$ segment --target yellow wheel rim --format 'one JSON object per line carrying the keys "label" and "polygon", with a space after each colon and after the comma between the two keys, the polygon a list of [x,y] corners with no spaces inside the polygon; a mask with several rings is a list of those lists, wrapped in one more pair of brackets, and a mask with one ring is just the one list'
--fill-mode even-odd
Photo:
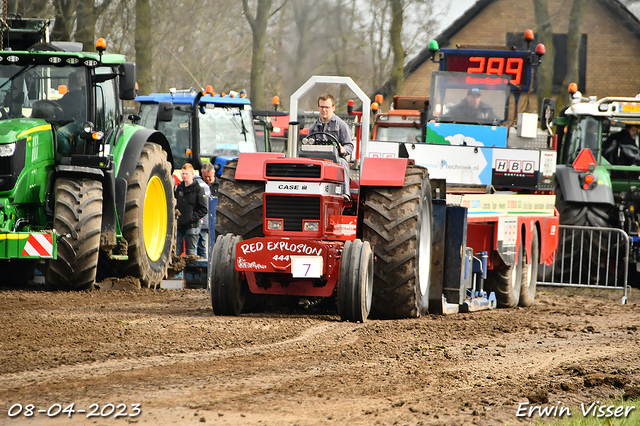
{"label": "yellow wheel rim", "polygon": [[147,254],[150,260],[157,261],[163,253],[166,239],[168,218],[167,208],[166,193],[162,182],[159,177],[153,176],[149,181],[145,193],[143,217],[143,225],[144,241]]}

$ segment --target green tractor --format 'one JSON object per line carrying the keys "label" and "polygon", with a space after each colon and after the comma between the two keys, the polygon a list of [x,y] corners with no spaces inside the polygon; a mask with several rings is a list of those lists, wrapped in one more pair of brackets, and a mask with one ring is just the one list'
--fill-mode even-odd
{"label": "green tractor", "polygon": [[123,55],[105,53],[106,43],[101,38],[96,45],[97,53],[61,49],[60,44],[41,42],[28,49],[0,51],[0,271],[4,284],[21,285],[31,281],[36,270],[41,271],[49,288],[60,290],[81,290],[94,288],[96,281],[106,277],[133,277],[139,279],[142,286],[157,287],[165,276],[175,245],[175,203],[173,195],[172,156],[166,137],[158,131],[124,123],[123,101],[134,100],[136,93],[136,64],[126,62]]}
{"label": "green tractor", "polygon": [[[560,278],[564,283],[569,277],[569,269],[573,266],[572,281],[580,280],[584,283],[610,285],[624,278],[624,262],[628,262],[629,284],[633,283],[640,272],[640,153],[637,135],[627,136],[626,143],[611,142],[609,138],[627,127],[640,125],[640,98],[606,97],[598,100],[594,97],[586,98],[573,87],[571,105],[555,118],[558,161],[556,176],[556,206],[560,215],[560,224],[583,227],[616,228],[624,231],[629,235],[630,249],[626,253],[622,243],[612,240],[610,235],[598,233],[596,238],[585,238],[575,243],[573,234],[567,233],[565,240],[567,249],[562,251],[563,241],[559,246],[555,262],[555,279]],[[544,281],[551,279],[549,267]]]}

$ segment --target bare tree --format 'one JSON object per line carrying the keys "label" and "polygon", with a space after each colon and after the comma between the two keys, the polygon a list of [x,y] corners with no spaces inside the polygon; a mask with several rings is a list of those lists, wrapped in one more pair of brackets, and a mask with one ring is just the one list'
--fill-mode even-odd
{"label": "bare tree", "polygon": [[404,7],[402,0],[389,0],[392,14],[391,25],[389,32],[390,43],[393,54],[393,61],[390,76],[390,85],[391,93],[401,93],[404,80],[404,68],[405,52],[402,43],[402,34]]}
{"label": "bare tree", "polygon": [[[221,2],[217,0],[184,0],[180,2],[161,2],[152,9],[153,22],[152,28],[162,28],[162,31],[152,31],[151,35],[154,52],[153,57],[153,77],[152,90],[165,92],[171,87],[186,89],[190,87],[199,88],[209,85],[218,93],[249,88],[249,60],[251,56],[251,44],[252,40],[248,25],[244,25],[243,12],[240,1],[230,2]],[[190,25],[184,25],[187,20]]]}
{"label": "bare tree", "polygon": [[293,61],[297,66],[292,67],[293,71],[292,79],[295,86],[299,86],[306,80],[306,76],[302,72],[309,68],[303,65],[307,65],[307,58],[310,52],[310,40],[312,32],[309,27],[317,25],[313,17],[313,12],[318,9],[313,8],[314,0],[299,0],[291,3],[291,7],[293,14],[293,22],[295,26],[296,40],[297,42]]}
{"label": "bare tree", "polygon": [[52,12],[50,2],[47,0],[34,0],[28,1],[10,0],[4,2],[7,6],[7,13],[12,14],[19,14],[23,17],[28,18],[49,18]]}
{"label": "bare tree", "polygon": [[[563,87],[567,87],[572,82],[577,82],[579,77],[579,52],[582,30],[582,24],[585,0],[573,0],[568,22],[567,37],[567,41],[566,72],[563,83]],[[562,105],[568,105],[570,101],[568,92],[562,89],[557,100]]]}
{"label": "bare tree", "polygon": [[55,20],[54,26],[51,32],[51,40],[68,41],[72,40],[73,31],[75,23],[75,12],[77,9],[79,0],[53,0]]}
{"label": "bare tree", "polygon": [[151,20],[151,9],[149,0],[136,0],[136,17],[135,40],[137,82],[139,86],[138,91],[143,94],[149,94],[151,91],[152,77],[152,38],[151,33],[152,29]]}
{"label": "bare tree", "polygon": [[91,51],[95,50],[95,43],[96,39],[95,35],[96,27],[96,23],[100,17],[109,7],[112,0],[103,0],[97,7],[94,0],[78,0],[76,16],[76,30],[74,36],[74,40],[83,44],[85,51]]}
{"label": "bare tree", "polygon": [[286,0],[272,11],[271,11],[273,0],[256,0],[255,14],[252,13],[248,0],[242,0],[244,14],[251,28],[253,36],[253,41],[251,61],[251,74],[250,93],[254,107],[265,108],[264,93],[263,91],[264,87],[265,76],[264,72],[266,64],[266,40],[267,26],[269,19],[281,9]]}
{"label": "bare tree", "polygon": [[388,43],[386,43],[386,30],[389,12],[389,1],[383,1],[381,2],[371,2],[370,7],[370,12],[372,21],[368,35],[370,41],[372,77],[373,83],[373,87],[381,87],[387,78],[391,54],[391,50]]}
{"label": "bare tree", "polygon": [[541,105],[543,99],[551,97],[552,93],[554,62],[553,32],[550,17],[548,11],[548,4],[547,0],[533,0],[535,18],[537,26],[537,40],[545,45],[546,51],[545,57],[541,66],[534,68],[537,73],[537,104]]}
{"label": "bare tree", "polygon": [[[542,103],[543,98],[552,96],[552,91],[554,64],[553,31],[549,14],[547,0],[533,0],[535,16],[537,25],[538,34],[537,35],[538,41],[544,43],[546,48],[545,60],[543,62],[542,66],[538,67],[538,78],[537,97],[538,105]],[[582,19],[584,11],[585,0],[572,0],[572,4],[569,19],[567,39],[567,66],[563,86],[567,87],[570,82],[578,80],[579,72],[578,68],[579,60],[579,49],[582,31]],[[557,99],[557,108],[559,109],[569,104],[569,98],[567,92],[562,89]]]}

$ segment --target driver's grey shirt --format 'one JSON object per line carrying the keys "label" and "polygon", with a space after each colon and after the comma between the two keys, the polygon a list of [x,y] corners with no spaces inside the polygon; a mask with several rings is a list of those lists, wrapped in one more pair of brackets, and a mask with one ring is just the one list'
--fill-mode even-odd
{"label": "driver's grey shirt", "polygon": [[[320,132],[328,133],[336,137],[345,150],[345,154],[340,156],[345,157],[353,152],[354,146],[351,140],[351,133],[348,125],[339,117],[335,113],[327,123],[323,123],[319,118],[309,129],[308,134]],[[320,135],[313,137],[323,143],[332,144],[330,138]]]}

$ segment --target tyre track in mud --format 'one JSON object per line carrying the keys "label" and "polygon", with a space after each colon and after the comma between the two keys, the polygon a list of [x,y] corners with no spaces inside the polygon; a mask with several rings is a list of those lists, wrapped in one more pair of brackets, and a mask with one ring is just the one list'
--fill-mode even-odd
{"label": "tyre track in mud", "polygon": [[323,323],[304,330],[299,336],[289,339],[267,344],[216,350],[187,353],[176,353],[139,359],[121,359],[94,363],[73,365],[43,370],[6,374],[0,376],[0,389],[17,388],[30,385],[34,382],[43,383],[53,381],[89,379],[93,377],[109,375],[117,372],[140,370],[177,364],[186,364],[196,362],[216,361],[237,356],[246,356],[286,351],[286,347],[301,343],[306,343],[324,336],[324,344],[329,341],[328,337],[335,335],[337,341],[342,341],[347,334],[363,326],[362,324],[337,323]]}
{"label": "tyre track in mud", "polygon": [[[3,302],[4,318],[15,338],[0,336],[0,351],[16,361],[22,353],[28,358],[0,377],[0,396],[6,404],[30,402],[44,406],[67,401],[86,405],[98,401],[144,404],[144,415],[139,421],[151,424],[199,424],[202,416],[207,424],[220,423],[246,425],[403,424],[493,426],[521,420],[515,417],[518,405],[539,389],[553,402],[574,403],[604,400],[624,390],[605,384],[587,388],[583,376],[605,374],[639,385],[640,310],[633,306],[621,306],[610,298],[542,294],[534,307],[404,320],[368,321],[364,324],[341,323],[333,313],[243,315],[238,318],[212,316],[209,303],[201,292],[162,293],[143,291],[131,295],[95,292],[88,294],[7,294]],[[83,424],[79,417],[71,423],[51,419],[45,424]],[[101,424],[121,424],[122,419],[102,419]],[[59,360],[61,348],[75,355]],[[84,350],[90,350],[99,362],[90,361]],[[152,346],[146,356],[143,348]],[[31,345],[40,338],[43,344]]]}

